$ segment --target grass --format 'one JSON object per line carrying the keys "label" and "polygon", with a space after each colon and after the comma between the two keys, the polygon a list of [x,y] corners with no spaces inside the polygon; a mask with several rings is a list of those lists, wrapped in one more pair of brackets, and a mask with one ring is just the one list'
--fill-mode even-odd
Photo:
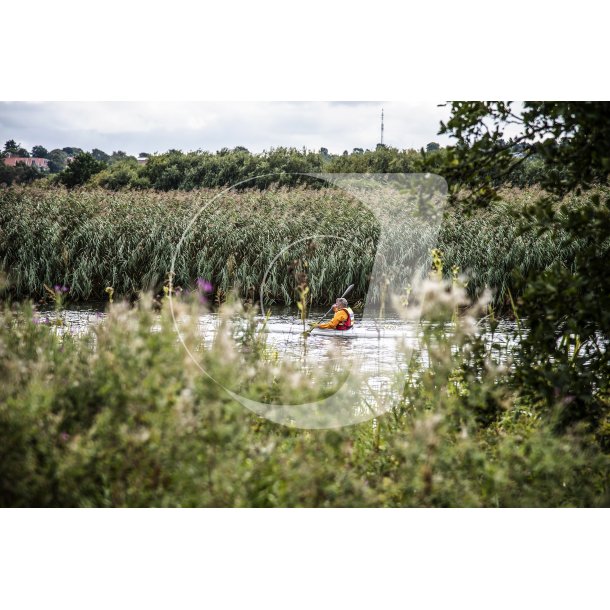
{"label": "grass", "polygon": [[[447,266],[456,266],[467,276],[470,295],[479,294],[487,285],[494,290],[496,304],[502,305],[505,311],[512,311],[510,293],[516,298],[520,293],[521,285],[516,276],[526,277],[531,273],[539,273],[557,261],[566,266],[570,266],[576,252],[583,244],[583,240],[570,240],[565,232],[539,232],[540,226],[535,222],[525,222],[522,212],[546,194],[538,188],[523,189],[512,188],[500,191],[501,200],[484,210],[479,210],[468,214],[458,207],[451,209],[446,216],[440,237],[440,246]],[[570,208],[580,205],[580,200],[573,195],[562,202]],[[558,218],[565,213],[558,210]]]}
{"label": "grass", "polygon": [[[44,297],[44,285],[68,285],[72,301],[104,300],[110,286],[116,297],[132,297],[142,291],[162,292],[174,251],[190,221],[203,204],[213,199],[220,191],[177,192],[82,190],[44,189],[34,186],[0,191],[0,261],[8,275],[11,295],[15,299]],[[206,278],[213,283],[218,301],[235,288],[242,298],[256,300],[263,277],[278,253],[295,241],[269,270],[265,291],[266,303],[294,304],[298,298],[296,271],[306,261],[310,300],[315,304],[328,304],[351,283],[356,284],[352,299],[362,299],[366,294],[380,227],[363,205],[336,190],[299,188],[231,193],[218,198],[200,214],[183,241],[176,258],[174,285],[192,288],[197,278]],[[548,234],[539,237],[533,228],[521,234],[514,215],[542,194],[537,189],[521,190],[503,190],[501,200],[489,209],[469,215],[457,207],[447,211],[437,245],[442,254],[447,276],[455,266],[468,275],[468,290],[472,297],[488,286],[496,291],[496,303],[508,307],[508,290],[517,298],[519,289],[512,274],[541,271],[558,259],[568,266],[579,242],[567,243]],[[405,235],[397,231],[388,237],[402,249],[406,260],[418,239],[428,239],[415,231]],[[339,237],[302,239],[314,235],[332,235]],[[372,300],[379,299],[379,290],[374,286]]]}
{"label": "grass", "polygon": [[[483,345],[464,328],[453,329],[450,350],[440,326],[429,325],[424,339],[431,357],[410,373],[402,397],[388,413],[369,422],[334,430],[300,430],[273,424],[234,402],[221,385],[260,400],[298,404],[316,397],[307,376],[296,371],[278,370],[255,333],[247,333],[247,345],[234,341],[228,331],[205,345],[197,334],[195,311],[187,304],[176,304],[185,342],[218,383],[203,375],[177,340],[167,306],[157,314],[145,298],[135,308],[120,304],[109,305],[108,319],[81,336],[59,335],[53,327],[40,323],[28,305],[0,310],[0,506],[314,506],[608,506],[610,498],[607,482],[608,458],[590,436],[576,429],[561,434],[550,427],[532,405],[523,404]],[[239,314],[238,307],[224,305],[220,316],[227,321]],[[452,317],[452,303],[448,303],[443,315]]]}
{"label": "grass", "polygon": [[[205,201],[214,198],[216,192],[158,194],[153,192],[111,193],[101,190],[73,192],[54,190],[23,189],[3,192],[0,196],[0,257],[8,273],[12,294],[17,298],[42,296],[43,285],[63,284],[70,287],[70,297],[75,300],[104,299],[106,287],[112,286],[116,296],[131,296],[143,290],[159,291],[167,278],[173,253],[190,220]],[[284,254],[268,275],[266,293],[268,301],[291,303],[295,300],[294,281],[289,269],[292,262],[308,254],[310,287],[315,299],[325,302],[352,281],[363,294],[374,248],[375,227],[370,214],[353,202],[339,201],[343,210],[348,209],[351,220],[349,230],[340,229],[332,222],[338,195],[332,192],[272,190],[265,192],[245,192],[222,197],[200,216],[186,236],[178,253],[175,268],[175,285],[189,287],[200,277],[211,280],[220,298],[236,287],[242,296],[255,298],[266,270],[281,249],[307,235],[347,233],[347,238],[359,244],[359,256],[338,239],[318,239],[312,244],[302,241]]]}

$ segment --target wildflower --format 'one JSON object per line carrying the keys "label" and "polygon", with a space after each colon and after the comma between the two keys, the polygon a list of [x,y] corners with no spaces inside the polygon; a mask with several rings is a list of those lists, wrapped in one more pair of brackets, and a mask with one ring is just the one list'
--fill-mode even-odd
{"label": "wildflower", "polygon": [[403,306],[400,298],[394,295],[390,296],[393,304],[406,320],[418,320],[423,315],[431,315],[436,314],[441,316],[469,303],[464,287],[444,280],[430,279],[425,279],[418,282],[411,290],[407,307]]}
{"label": "wildflower", "polygon": [[203,292],[210,293],[213,291],[213,285],[207,280],[202,278],[198,278],[197,281],[197,286],[199,290]]}
{"label": "wildflower", "polygon": [[199,302],[203,305],[208,305],[208,300],[205,294],[209,294],[213,292],[213,285],[207,280],[203,278],[197,278],[197,286],[199,294],[198,296]]}

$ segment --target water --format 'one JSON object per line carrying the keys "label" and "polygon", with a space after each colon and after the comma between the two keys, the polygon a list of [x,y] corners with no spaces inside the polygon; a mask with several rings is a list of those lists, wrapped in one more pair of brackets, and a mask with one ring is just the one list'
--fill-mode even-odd
{"label": "water", "polygon": [[[339,404],[325,410],[323,419],[317,413],[311,414],[309,404],[282,407],[273,406],[274,412],[247,404],[254,411],[277,422],[306,428],[331,427],[350,424],[370,418],[370,410],[379,415],[388,410],[387,405],[399,399],[409,374],[417,376],[418,365],[427,366],[429,358],[425,337],[426,324],[409,322],[390,316],[381,321],[364,320],[356,313],[356,327],[364,336],[358,334],[353,338],[339,330],[335,336],[303,336],[303,325],[293,309],[275,308],[265,324],[267,355],[271,364],[278,367],[280,376],[286,370],[306,373],[311,386],[334,391],[337,382],[344,373],[361,383],[353,389],[348,407]],[[493,333],[484,319],[474,327],[474,332],[482,338],[492,362],[510,367],[517,366],[512,358],[519,343],[519,337],[527,334],[527,325],[520,329],[513,320],[501,320]],[[92,303],[81,306],[74,306],[59,312],[41,309],[36,315],[41,321],[52,326],[58,334],[82,334],[105,321],[104,303]],[[216,312],[200,315],[199,324],[203,341],[209,344],[215,337],[220,321]],[[448,338],[447,349],[454,351],[459,348],[450,340],[454,329],[450,323],[438,329]],[[317,320],[324,311],[312,311],[309,319]],[[600,338],[602,349],[607,349],[607,343]],[[261,329],[265,319],[259,317]],[[328,412],[336,417],[329,421]],[[363,400],[367,405],[366,410],[362,408]]]}
{"label": "water", "polygon": [[[426,360],[421,343],[422,327],[419,323],[407,322],[395,316],[386,317],[383,321],[365,320],[356,312],[356,329],[365,335],[351,338],[338,331],[336,336],[303,336],[303,325],[293,308],[275,308],[268,319],[265,328],[270,352],[283,361],[299,362],[302,370],[313,371],[343,362],[360,361],[365,370],[371,372],[393,368],[405,369],[412,356]],[[106,316],[104,311],[105,303],[91,303],[79,306],[73,306],[60,312],[41,309],[38,316],[43,322],[56,323],[57,333],[82,334],[93,326],[102,322]],[[495,359],[505,361],[518,343],[518,330],[516,322],[502,319],[493,334],[484,322],[477,327],[477,333],[481,335]],[[200,317],[200,327],[205,339],[212,339],[220,321],[217,313],[206,313]],[[313,310],[310,315],[311,320],[319,319],[325,310]],[[261,326],[264,320],[260,317]]]}
{"label": "water", "polygon": [[[366,335],[352,338],[340,331],[334,336],[303,336],[303,326],[294,309],[275,308],[264,325],[266,336],[266,353],[273,376],[296,374],[300,380],[306,379],[309,387],[326,393],[326,397],[299,404],[282,405],[257,402],[234,393],[233,398],[260,415],[278,423],[303,428],[322,428],[343,426],[365,421],[388,411],[402,395],[408,375],[417,375],[417,364],[428,365],[428,354],[424,337],[426,326],[390,316],[381,321],[364,320],[356,313],[356,328]],[[103,324],[106,315],[102,303],[69,308],[60,312],[42,310],[37,315],[43,322],[51,324],[58,334],[81,334],[98,324]],[[518,344],[518,329],[514,322],[502,320],[493,334],[483,321],[474,331],[483,338],[489,353],[497,363],[509,364],[510,355]],[[205,313],[198,319],[203,342],[209,344],[214,340],[221,320],[216,313]],[[451,339],[454,328],[449,324],[438,329]],[[312,311],[309,319],[317,320],[325,311]],[[458,349],[449,339],[450,350]],[[259,317],[261,329],[265,320]],[[239,336],[239,324],[235,333]],[[306,373],[305,379],[300,373]]]}

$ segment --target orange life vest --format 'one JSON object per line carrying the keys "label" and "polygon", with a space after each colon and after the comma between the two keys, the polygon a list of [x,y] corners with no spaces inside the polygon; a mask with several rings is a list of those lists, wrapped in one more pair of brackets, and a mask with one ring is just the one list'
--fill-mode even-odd
{"label": "orange life vest", "polygon": [[354,324],[354,313],[350,307],[345,308],[340,308],[340,310],[345,311],[348,315],[347,320],[341,322],[336,326],[336,330],[349,330]]}

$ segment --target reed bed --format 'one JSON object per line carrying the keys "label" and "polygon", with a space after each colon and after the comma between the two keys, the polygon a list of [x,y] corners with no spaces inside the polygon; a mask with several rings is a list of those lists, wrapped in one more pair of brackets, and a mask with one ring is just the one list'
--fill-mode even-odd
{"label": "reed bed", "polygon": [[[71,301],[101,300],[107,298],[106,288],[112,287],[116,297],[130,297],[142,291],[161,292],[167,281],[173,255],[176,250],[174,285],[188,290],[200,277],[212,281],[218,301],[233,289],[242,297],[256,300],[264,275],[268,271],[264,294],[267,303],[293,304],[298,297],[295,277],[297,269],[307,273],[312,303],[327,303],[343,291],[347,284],[355,283],[354,300],[365,297],[379,237],[379,224],[364,205],[336,189],[281,188],[226,193],[220,196],[217,190],[178,192],[43,189],[35,186],[0,191],[0,263],[7,274],[10,294],[16,299],[44,297],[46,286],[67,285]],[[486,210],[469,215],[457,206],[447,211],[437,243],[429,243],[441,250],[446,274],[455,266],[468,276],[468,290],[473,297],[487,285],[496,291],[496,301],[504,302],[515,271],[522,273],[544,269],[557,260],[568,265],[580,243],[569,243],[549,234],[539,236],[535,228],[521,234],[513,214],[541,195],[537,189],[521,190],[513,189],[502,192],[502,200]],[[389,237],[404,250],[405,261],[411,256],[414,242],[433,237],[415,232],[403,234],[397,232]],[[275,257],[286,247],[285,251],[272,266]],[[188,231],[189,222],[200,213]],[[373,300],[380,295],[374,287]]]}
{"label": "reed bed", "polygon": [[[265,292],[268,301],[292,303],[296,295],[293,288],[294,261],[308,259],[311,292],[316,300],[326,300],[344,287],[346,281],[356,283],[358,293],[364,293],[367,273],[373,257],[376,234],[374,221],[370,213],[352,201],[339,200],[336,192],[308,190],[287,190],[251,191],[222,196],[200,213],[190,230],[184,234],[191,220],[218,192],[177,193],[84,191],[40,190],[34,188],[6,191],[0,195],[0,259],[8,275],[11,293],[17,298],[43,296],[44,284],[69,286],[71,299],[92,300],[105,298],[105,288],[112,286],[117,296],[129,296],[144,290],[159,291],[167,280],[174,252],[185,235],[176,255],[174,285],[186,288],[193,285],[197,278],[210,279],[220,297],[235,288],[244,297],[254,297],[275,256],[293,242],[309,235],[344,235],[349,242],[330,238],[301,241],[287,251],[269,271]],[[335,221],[338,205],[350,219],[348,227],[337,227]],[[359,255],[355,257],[348,243],[358,243]]]}
{"label": "reed bed", "polygon": [[[546,195],[542,190],[536,187],[527,189],[510,188],[500,191],[501,200],[486,209],[468,213],[458,206],[452,207],[445,216],[439,239],[440,247],[448,268],[455,266],[467,277],[469,295],[474,296],[480,294],[485,287],[492,288],[496,305],[509,307],[510,296],[517,297],[523,285],[518,279],[540,273],[555,263],[570,267],[576,253],[585,243],[587,236],[583,235],[581,239],[575,239],[565,231],[556,229],[544,231],[538,222],[526,220],[522,213]],[[580,205],[583,200],[574,195],[556,203],[558,221],[566,213],[560,209],[564,203],[568,208]]]}

